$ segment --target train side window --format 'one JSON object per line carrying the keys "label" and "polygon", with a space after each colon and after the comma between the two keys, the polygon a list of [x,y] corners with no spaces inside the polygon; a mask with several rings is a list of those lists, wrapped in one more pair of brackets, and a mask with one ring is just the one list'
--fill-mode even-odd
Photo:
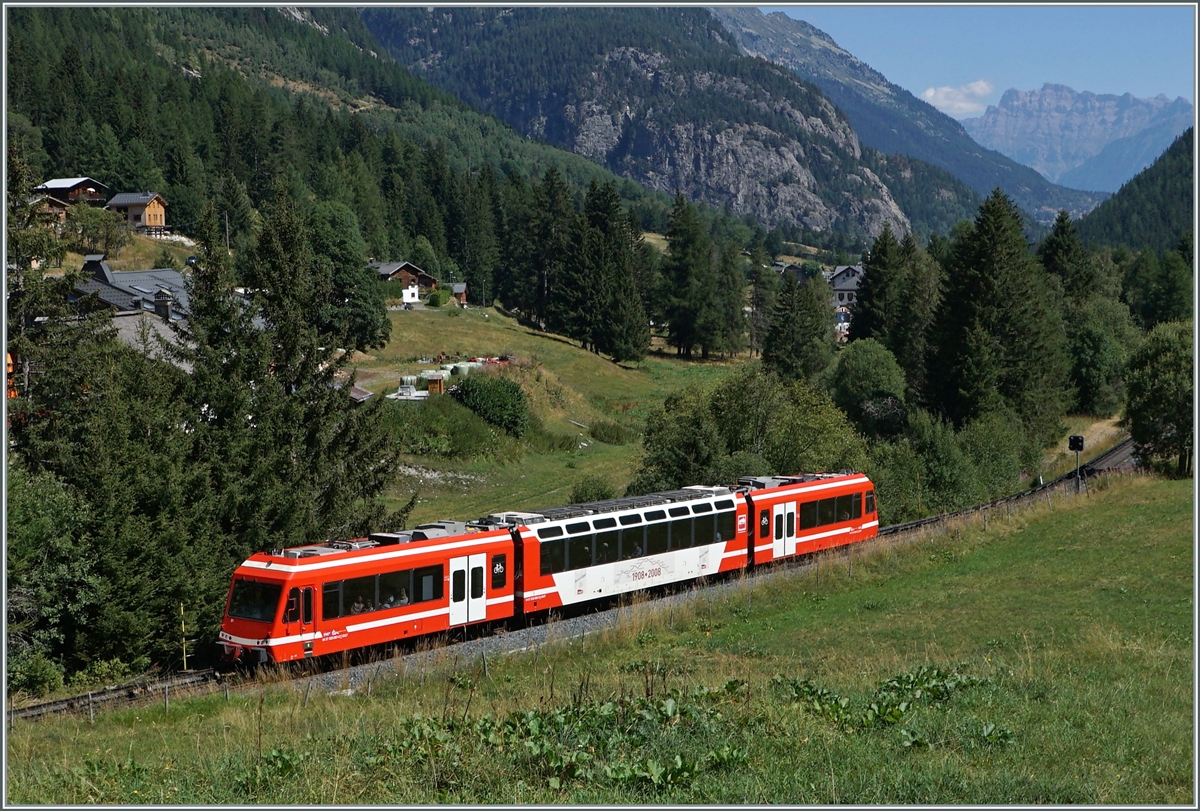
{"label": "train side window", "polygon": [[[595,537],[594,560],[595,566],[617,561],[620,530],[612,530],[612,531],[597,533]],[[600,525],[598,520],[595,525]]]}
{"label": "train side window", "polygon": [[827,525],[833,523],[835,519],[835,499],[829,498],[818,501],[818,521],[819,525]]}
{"label": "train side window", "polygon": [[619,517],[620,524],[623,526],[630,526],[638,524],[642,522],[641,516],[637,514],[631,514],[625,515]]}
{"label": "train side window", "polygon": [[852,494],[851,511],[851,519],[854,520],[861,518],[862,514],[862,492],[857,492]]}
{"label": "train side window", "polygon": [[770,511],[765,509],[760,511],[759,531],[758,534],[759,539],[769,539],[771,534],[771,528]]}
{"label": "train side window", "polygon": [[561,540],[543,541],[540,545],[540,570],[542,575],[546,575],[561,572],[566,569],[566,552],[565,541]]}
{"label": "train side window", "polygon": [[796,518],[794,510],[789,510],[786,514],[786,537],[794,537],[796,530]]}
{"label": "train side window", "polygon": [[589,523],[586,521],[575,523],[566,525],[566,531],[570,534],[588,533],[591,528]]}
{"label": "train side window", "polygon": [[311,624],[313,621],[313,588],[307,587],[302,590],[302,622],[305,624]]}
{"label": "train side window", "polygon": [[622,560],[627,560],[645,555],[645,532],[643,528],[633,528],[621,530],[621,543],[620,556]]}
{"label": "train side window", "polygon": [[491,562],[491,569],[492,575],[491,582],[491,586],[493,590],[503,589],[507,583],[507,563],[505,554],[492,555]]}
{"label": "train side window", "polygon": [[379,593],[382,603],[381,607],[386,609],[406,605],[413,601],[412,570],[399,571],[384,573],[379,576]]}
{"label": "train side window", "polygon": [[567,542],[567,568],[573,570],[591,566],[593,562],[592,544],[593,536],[589,534],[569,538]]}
{"label": "train side window", "polygon": [[698,516],[694,520],[694,538],[693,545],[698,546],[712,544],[715,540],[715,516],[711,514]]}
{"label": "train side window", "polygon": [[300,622],[300,590],[292,587],[289,591],[284,616],[284,623]]}
{"label": "train side window", "polygon": [[784,526],[783,523],[784,519],[782,513],[775,516],[775,540],[782,540],[784,536],[783,531]]}
{"label": "train side window", "polygon": [[348,614],[360,614],[376,610],[377,605],[376,598],[376,575],[344,580],[344,589],[348,603]]}
{"label": "train side window", "polygon": [[329,620],[341,616],[341,593],[342,581],[336,581],[323,584],[322,591],[322,619]]}
{"label": "train side window", "polygon": [[851,497],[848,495],[836,496],[835,513],[835,521],[842,522],[850,520],[851,516]]}
{"label": "train side window", "polygon": [[685,549],[690,548],[693,544],[693,521],[689,518],[672,521],[670,524],[670,545],[672,550]]}
{"label": "train side window", "polygon": [[717,541],[729,541],[734,539],[736,534],[736,512],[731,510],[724,512],[718,513],[716,517],[717,521]]}
{"label": "train side window", "polygon": [[719,510],[733,510],[735,507],[733,500],[723,500],[721,501],[715,502],[715,507]]}
{"label": "train side window", "polygon": [[478,566],[471,569],[470,588],[470,595],[472,599],[478,599],[484,596],[484,570],[482,566]]}
{"label": "train side window", "polygon": [[873,490],[867,491],[866,500],[866,505],[865,510],[866,514],[872,514],[876,512],[875,501],[875,495]]}
{"label": "train side window", "polygon": [[418,602],[439,600],[443,597],[444,568],[441,564],[417,569],[413,571],[413,578],[414,592],[412,602]]}
{"label": "train side window", "polygon": [[705,502],[693,504],[691,508],[693,513],[708,513],[712,511],[712,504]]}
{"label": "train side window", "polygon": [[539,528],[537,532],[539,539],[547,539],[557,537],[563,535],[563,527],[555,526]]}
{"label": "train side window", "polygon": [[646,522],[663,521],[666,517],[666,513],[662,510],[654,510],[652,511],[648,511],[645,515]]}
{"label": "train side window", "polygon": [[456,603],[461,602],[466,599],[466,572],[461,569],[457,569],[452,573],[451,596],[451,600]]}
{"label": "train side window", "polygon": [[609,518],[603,518],[595,519],[593,523],[596,530],[615,528],[617,523],[615,518],[607,517]]}
{"label": "train side window", "polygon": [[667,551],[669,547],[669,524],[663,521],[646,526],[646,542],[647,554],[661,554]]}
{"label": "train side window", "polygon": [[818,526],[817,515],[817,502],[802,503],[800,509],[800,529],[805,530],[812,529]]}
{"label": "train side window", "polygon": [[682,517],[689,516],[690,512],[686,506],[680,507],[672,507],[668,509],[669,515],[673,517]]}

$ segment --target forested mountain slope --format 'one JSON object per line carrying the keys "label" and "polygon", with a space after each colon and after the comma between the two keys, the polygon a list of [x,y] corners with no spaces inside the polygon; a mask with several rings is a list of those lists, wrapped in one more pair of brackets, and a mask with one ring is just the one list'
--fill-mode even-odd
{"label": "forested mountain slope", "polygon": [[895,84],[838,46],[825,32],[777,11],[767,15],[752,7],[711,8],[712,14],[726,26],[746,53],[766,58],[793,71],[804,80],[816,84],[846,116],[864,144],[889,154],[907,155],[946,170],[982,195],[999,186],[1023,209],[1044,224],[1050,223],[1061,208],[1078,217],[1095,207],[1107,195],[1055,186],[1035,171],[973,141],[960,124]]}
{"label": "forested mountain slope", "polygon": [[1078,229],[1081,240],[1090,247],[1123,245],[1135,250],[1150,249],[1158,253],[1175,249],[1186,232],[1193,227],[1195,187],[1193,150],[1194,146],[1194,128],[1188,128],[1152,165],[1129,181],[1113,196],[1079,222]]}
{"label": "forested mountain slope", "polygon": [[[811,229],[877,234],[885,223],[907,232],[915,219],[942,229],[970,213],[977,200],[951,178],[928,167],[892,163],[863,149],[847,121],[818,90],[771,63],[742,56],[727,33],[704,9],[558,9],[372,8],[362,13],[373,34],[408,68],[473,105],[504,119],[525,134],[577,152],[654,189],[683,191],[689,197],[770,223],[783,223]],[[953,212],[937,211],[938,201]]]}
{"label": "forested mountain slope", "polygon": [[[488,165],[528,177],[555,165],[579,194],[592,178],[617,181],[623,196],[667,211],[669,197],[650,194],[578,156],[534,142],[410,74],[381,52],[355,13],[335,8],[286,13],[273,9],[161,8],[157,9],[17,9],[9,17],[8,113],[10,131],[30,140],[35,170],[45,177],[91,175],[117,189],[155,189],[169,201],[169,223],[185,232],[207,200],[229,205],[234,238],[249,222],[250,210],[270,194],[269,180],[282,172],[309,187],[318,198],[343,198],[355,212],[374,255],[402,255],[422,228],[413,222],[428,195],[446,210],[446,193],[436,188],[447,176]],[[415,169],[411,161],[434,144],[442,169]]]}

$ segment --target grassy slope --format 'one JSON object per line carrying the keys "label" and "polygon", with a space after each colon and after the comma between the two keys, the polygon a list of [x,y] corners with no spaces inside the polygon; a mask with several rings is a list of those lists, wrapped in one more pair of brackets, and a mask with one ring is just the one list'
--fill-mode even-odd
{"label": "grassy slope", "polygon": [[[580,444],[590,441],[573,421],[588,425],[601,418],[637,428],[651,409],[671,393],[694,383],[711,383],[730,371],[733,362],[679,361],[668,355],[652,355],[638,365],[617,365],[558,336],[541,333],[491,309],[440,309],[391,312],[392,336],[388,345],[358,364],[360,384],[382,396],[395,390],[401,377],[440,365],[416,362],[423,357],[515,356],[519,361],[507,371],[518,376],[530,396],[533,409],[551,432],[580,435]],[[554,506],[567,503],[570,489],[586,472],[605,476],[621,491],[634,474],[640,453],[640,443],[612,446],[593,442],[571,452],[531,453],[516,461],[436,462],[426,458],[410,459],[412,465],[454,475],[436,482],[432,476],[402,478],[394,489],[392,505],[400,504],[419,488],[423,498],[412,518],[416,522],[444,517],[476,518],[496,510]]]}
{"label": "grassy slope", "polygon": [[[850,579],[843,557],[827,560],[818,574],[793,574],[749,591],[744,584],[668,613],[645,602],[632,605],[621,628],[595,638],[491,662],[486,677],[478,664],[446,659],[440,669],[378,681],[373,696],[304,696],[288,687],[267,688],[260,723],[258,693],[173,702],[169,716],[158,706],[100,716],[95,726],[68,718],[18,726],[8,739],[9,802],[538,803],[1193,803],[1192,484],[1139,479],[1014,516],[1006,521],[856,558]],[[857,715],[881,680],[928,664],[986,680],[939,702],[919,702],[898,725],[849,731],[785,699],[769,685],[774,673],[806,679],[846,697]],[[589,712],[563,736],[532,736],[553,753],[539,756],[518,739],[487,736],[451,720],[567,707],[576,702]],[[648,777],[621,781],[603,769],[624,764],[648,772],[657,764],[700,762],[724,745],[746,752],[746,761],[722,767],[712,759],[698,776],[655,785]],[[749,684],[714,702],[687,697],[697,684],[716,689],[733,677]],[[594,752],[590,776],[570,776],[562,755]],[[1012,733],[1009,745],[988,744],[981,731],[989,723]],[[904,728],[929,745],[905,747]],[[671,705],[662,701],[669,688],[681,689]]]}

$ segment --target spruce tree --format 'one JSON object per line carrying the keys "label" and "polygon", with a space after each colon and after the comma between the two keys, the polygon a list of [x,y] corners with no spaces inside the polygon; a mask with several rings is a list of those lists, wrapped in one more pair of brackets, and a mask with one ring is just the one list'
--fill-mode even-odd
{"label": "spruce tree", "polygon": [[1011,200],[997,188],[983,203],[971,229],[955,242],[943,301],[935,327],[937,339],[931,362],[928,403],[959,426],[1003,404],[1018,413],[1035,441],[1046,442],[1055,434],[1068,402],[1068,357],[1058,301],[1022,235],[1020,214]]}
{"label": "spruce tree", "polygon": [[906,382],[913,402],[920,402],[926,387],[926,358],[930,331],[940,304],[940,266],[933,256],[921,249],[910,232],[901,242],[899,250],[901,263],[900,286],[893,319],[887,330],[889,348],[904,371]]}
{"label": "spruce tree", "polygon": [[557,168],[551,166],[534,192],[535,202],[533,228],[534,242],[536,246],[536,276],[534,296],[534,318],[546,329],[548,313],[570,240],[575,214],[570,192]]}
{"label": "spruce tree", "polygon": [[893,235],[889,225],[885,225],[866,256],[862,259],[863,277],[858,290],[849,334],[850,340],[873,338],[889,349],[894,349],[890,333],[898,318],[898,298],[902,291],[900,246]]}
{"label": "spruce tree", "polygon": [[693,206],[688,203],[681,193],[677,193],[670,217],[667,235],[669,248],[663,264],[664,282],[670,287],[666,294],[668,331],[667,343],[676,348],[678,353],[689,358],[697,345],[704,345],[705,337],[719,327],[719,319],[714,317],[715,277],[713,270],[712,244]]}
{"label": "spruce tree", "polygon": [[1060,211],[1056,217],[1050,233],[1043,241],[1037,251],[1038,257],[1047,273],[1060,279],[1065,292],[1071,300],[1081,300],[1095,291],[1095,272],[1091,258],[1083,246],[1067,211]]}
{"label": "spruce tree", "polygon": [[749,321],[749,344],[751,356],[761,355],[779,285],[779,277],[770,265],[770,257],[761,249],[752,252],[751,258],[750,305],[751,311]]}
{"label": "spruce tree", "polygon": [[829,285],[819,276],[799,284],[793,275],[787,275],[777,299],[763,349],[763,366],[787,380],[813,377],[823,371],[832,360],[834,319]]}

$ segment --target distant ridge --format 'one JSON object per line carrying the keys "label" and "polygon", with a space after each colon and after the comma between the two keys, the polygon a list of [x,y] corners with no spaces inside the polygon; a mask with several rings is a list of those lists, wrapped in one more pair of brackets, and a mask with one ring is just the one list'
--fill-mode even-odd
{"label": "distant ridge", "polygon": [[1083,191],[1055,185],[1033,170],[1000,153],[980,146],[958,122],[896,85],[836,44],[830,36],[809,24],[776,11],[766,15],[753,7],[717,7],[709,10],[731,32],[744,52],[779,63],[817,86],[844,112],[862,143],[886,153],[908,155],[950,172],[982,196],[999,187],[1042,224],[1050,223],[1060,208],[1078,218],[1106,198],[1106,193]]}
{"label": "distant ridge", "polygon": [[982,116],[961,120],[963,127],[978,142],[1036,170],[1052,182],[1079,188],[1115,192],[1121,185],[1152,163],[1194,120],[1194,107],[1182,96],[1173,101],[1162,95],[1150,99],[1138,98],[1129,93],[1121,95],[1076,91],[1066,85],[1046,83],[1039,91],[1006,90],[998,105],[989,106]]}

